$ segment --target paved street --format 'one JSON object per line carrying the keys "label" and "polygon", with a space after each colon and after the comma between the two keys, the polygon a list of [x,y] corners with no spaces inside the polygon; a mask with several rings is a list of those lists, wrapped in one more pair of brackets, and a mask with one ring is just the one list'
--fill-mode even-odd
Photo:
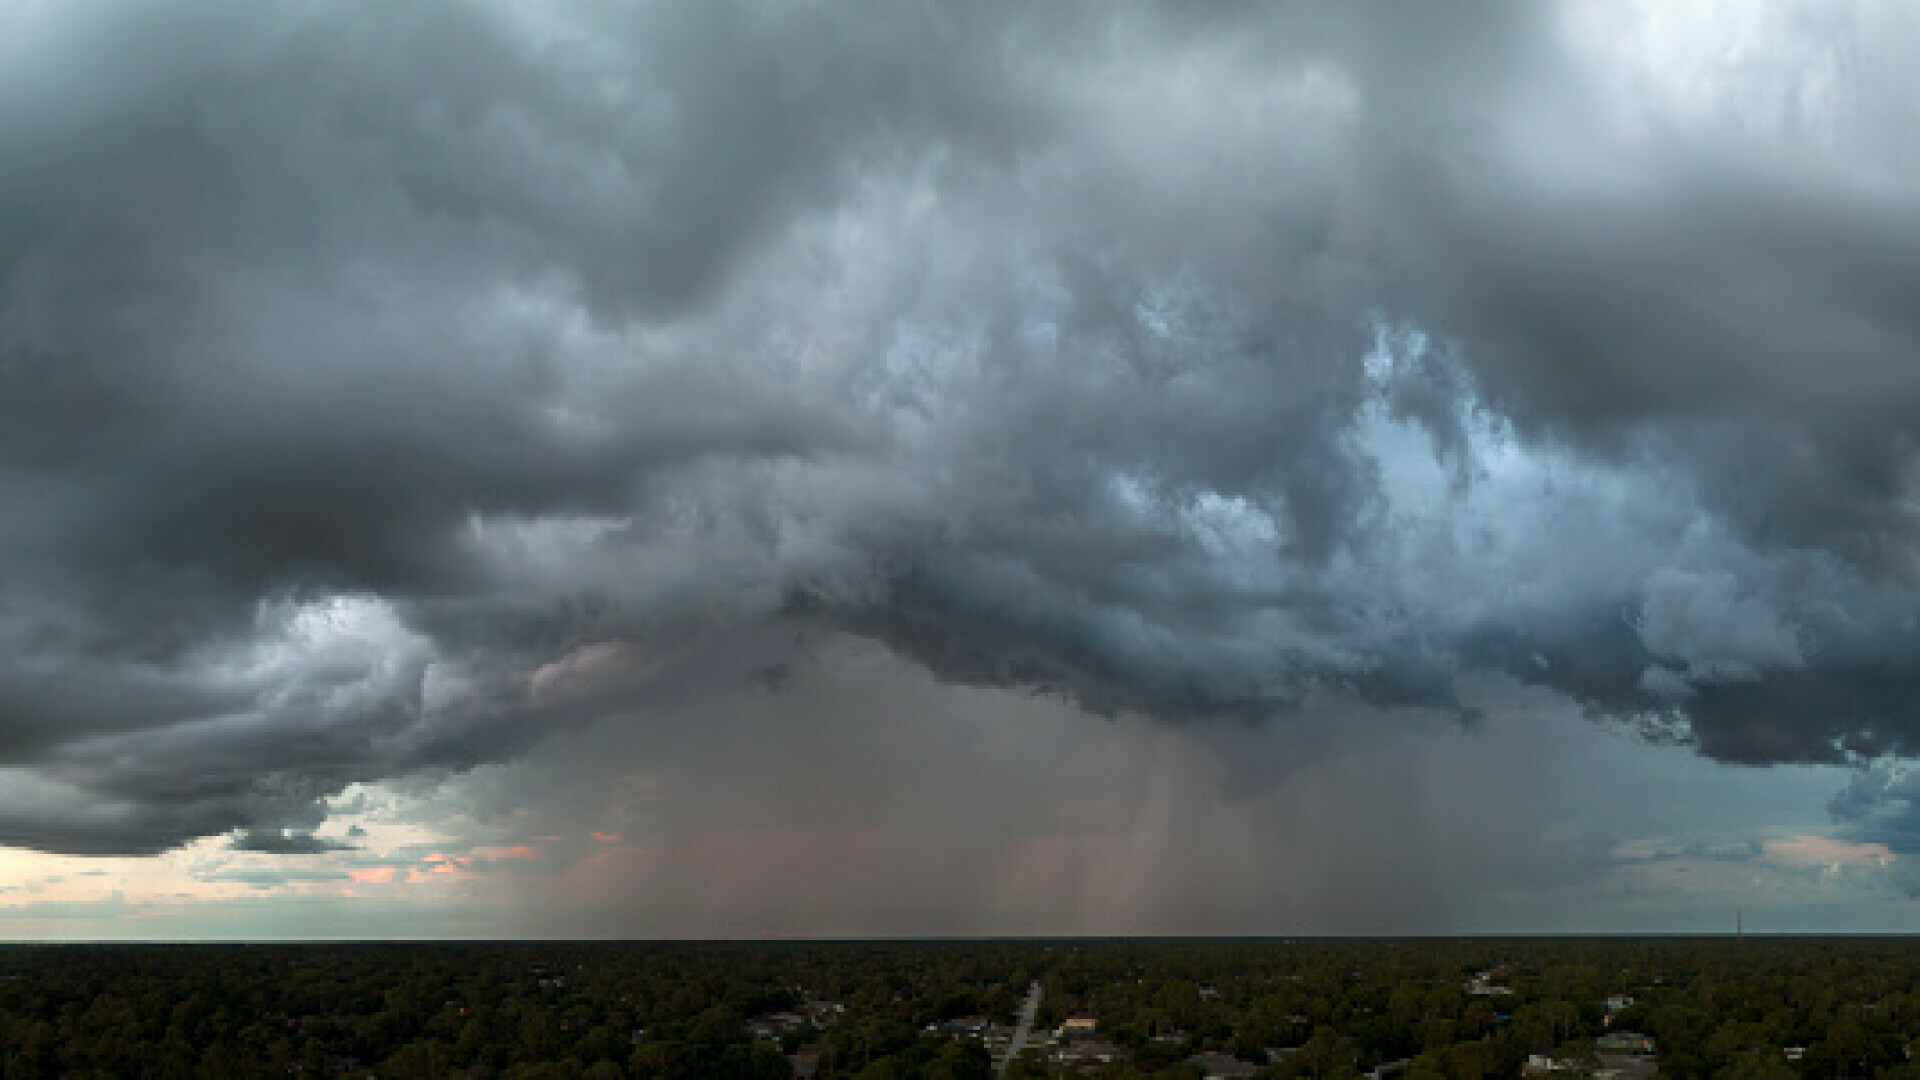
{"label": "paved street", "polygon": [[1015,1031],[1003,1057],[996,1064],[996,1072],[1003,1075],[1012,1060],[1021,1052],[1030,1033],[1042,995],[1042,987],[1040,981],[1036,980],[1031,985],[1028,997],[1022,1008]]}

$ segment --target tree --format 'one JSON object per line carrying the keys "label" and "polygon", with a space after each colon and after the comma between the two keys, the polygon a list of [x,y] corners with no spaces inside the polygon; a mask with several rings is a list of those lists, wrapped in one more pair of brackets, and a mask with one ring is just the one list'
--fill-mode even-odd
{"label": "tree", "polygon": [[439,1080],[449,1071],[451,1060],[450,1048],[437,1040],[416,1040],[403,1046],[386,1060],[380,1068],[381,1075],[389,1075],[406,1080]]}

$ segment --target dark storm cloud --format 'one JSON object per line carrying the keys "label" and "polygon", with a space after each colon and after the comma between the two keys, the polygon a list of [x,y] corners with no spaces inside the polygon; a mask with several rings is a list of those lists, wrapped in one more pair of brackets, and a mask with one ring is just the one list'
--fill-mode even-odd
{"label": "dark storm cloud", "polygon": [[1610,456],[1654,454],[1700,471],[1703,495],[1763,541],[1830,549],[1912,579],[1910,488],[1920,386],[1911,348],[1920,335],[1920,198],[1817,175],[1759,175],[1722,163],[1661,167],[1648,179],[1657,193],[1610,197],[1582,191],[1557,197],[1505,190],[1469,194],[1438,216],[1436,249],[1448,262],[1439,282],[1488,402],[1532,436],[1559,438]]}
{"label": "dark storm cloud", "polygon": [[1725,91],[1712,109],[1620,97],[1603,44],[1630,37],[1632,13],[1524,4],[1410,11],[1380,6],[641,5],[587,13],[527,6],[99,5],[10,12],[0,76],[0,494],[0,842],[73,852],[144,851],[237,829],[240,848],[292,851],[312,842],[326,800],[354,781],[456,770],[522,753],[554,728],[752,682],[777,694],[820,631],[870,635],[952,682],[1055,690],[1102,714],[1269,719],[1332,696],[1474,716],[1456,676],[1494,668],[1731,761],[1844,760],[1914,752],[1914,529],[1920,222],[1905,131],[1914,26],[1884,9],[1767,23],[1766,56],[1681,82]]}
{"label": "dark storm cloud", "polygon": [[267,827],[256,824],[251,828],[242,828],[227,845],[236,851],[260,851],[269,855],[320,855],[326,851],[352,851],[353,843],[324,836],[314,836],[313,831],[326,821],[326,811],[318,805],[311,805]]}
{"label": "dark storm cloud", "polygon": [[252,828],[241,831],[229,844],[233,850],[277,854],[315,854],[353,849],[355,845],[344,841],[318,836],[311,833],[284,829],[268,829]]}

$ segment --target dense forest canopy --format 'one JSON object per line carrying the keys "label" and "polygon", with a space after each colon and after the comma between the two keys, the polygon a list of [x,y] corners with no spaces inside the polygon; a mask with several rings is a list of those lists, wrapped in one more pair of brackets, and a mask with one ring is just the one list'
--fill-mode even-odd
{"label": "dense forest canopy", "polygon": [[[995,1065],[986,1040],[1014,1024],[1034,985],[1040,988],[1033,1040],[1006,1075],[1197,1076],[1235,1060],[1251,1075],[1453,1077],[1514,1076],[1548,1058],[1574,1074],[1637,1035],[1648,1039],[1645,1061],[1666,1077],[1920,1076],[1908,1048],[1920,1030],[1920,940],[1823,938],[1674,939],[1278,940],[51,946],[0,947],[0,1078],[53,1077],[733,1077],[989,1077]],[[1073,1058],[1052,1034],[1071,1016],[1098,1030]]]}

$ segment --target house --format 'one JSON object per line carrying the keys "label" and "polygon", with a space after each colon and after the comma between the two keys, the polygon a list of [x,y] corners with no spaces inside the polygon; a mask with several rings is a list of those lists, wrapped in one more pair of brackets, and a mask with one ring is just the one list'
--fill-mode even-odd
{"label": "house", "polygon": [[1651,1037],[1635,1032],[1621,1031],[1602,1034],[1595,1041],[1595,1051],[1605,1054],[1653,1054],[1655,1050],[1655,1042]]}
{"label": "house", "polygon": [[789,1012],[777,1012],[750,1019],[747,1024],[749,1032],[756,1038],[772,1041],[777,1041],[785,1035],[796,1031],[805,1025],[806,1019],[797,1013]]}
{"label": "house", "polygon": [[1566,1070],[1570,1068],[1570,1064],[1558,1056],[1557,1050],[1550,1050],[1531,1053],[1523,1066],[1523,1075],[1529,1075]]}
{"label": "house", "polygon": [[1058,1030],[1059,1037],[1066,1038],[1092,1037],[1097,1031],[1097,1019],[1091,1015],[1078,1014],[1065,1018]]}
{"label": "house", "polygon": [[969,1039],[982,1039],[987,1035],[991,1025],[987,1019],[978,1017],[966,1017],[927,1025],[926,1032],[951,1038],[957,1041]]}
{"label": "house", "polygon": [[1160,1031],[1150,1036],[1149,1041],[1158,1044],[1177,1044],[1186,1042],[1191,1036],[1189,1032],[1177,1028]]}
{"label": "house", "polygon": [[1197,1066],[1206,1080],[1225,1080],[1229,1078],[1252,1077],[1257,1075],[1259,1071],[1257,1067],[1227,1054],[1213,1051],[1208,1051],[1194,1055],[1188,1059],[1188,1063]]}
{"label": "house", "polygon": [[1056,1064],[1085,1071],[1094,1070],[1107,1063],[1128,1061],[1130,1056],[1126,1050],[1108,1040],[1097,1038],[1076,1039],[1054,1051],[1051,1056]]}
{"label": "house", "polygon": [[1597,1056],[1589,1054],[1580,1056],[1564,1055],[1558,1050],[1551,1049],[1530,1054],[1522,1069],[1522,1076],[1538,1076],[1563,1073],[1575,1077],[1609,1078],[1613,1080],[1650,1077],[1654,1075],[1655,1065],[1651,1058],[1619,1055]]}
{"label": "house", "polygon": [[1512,994],[1512,990],[1506,986],[1491,981],[1498,976],[1494,970],[1477,974],[1463,984],[1464,993],[1474,996],[1503,996]]}

